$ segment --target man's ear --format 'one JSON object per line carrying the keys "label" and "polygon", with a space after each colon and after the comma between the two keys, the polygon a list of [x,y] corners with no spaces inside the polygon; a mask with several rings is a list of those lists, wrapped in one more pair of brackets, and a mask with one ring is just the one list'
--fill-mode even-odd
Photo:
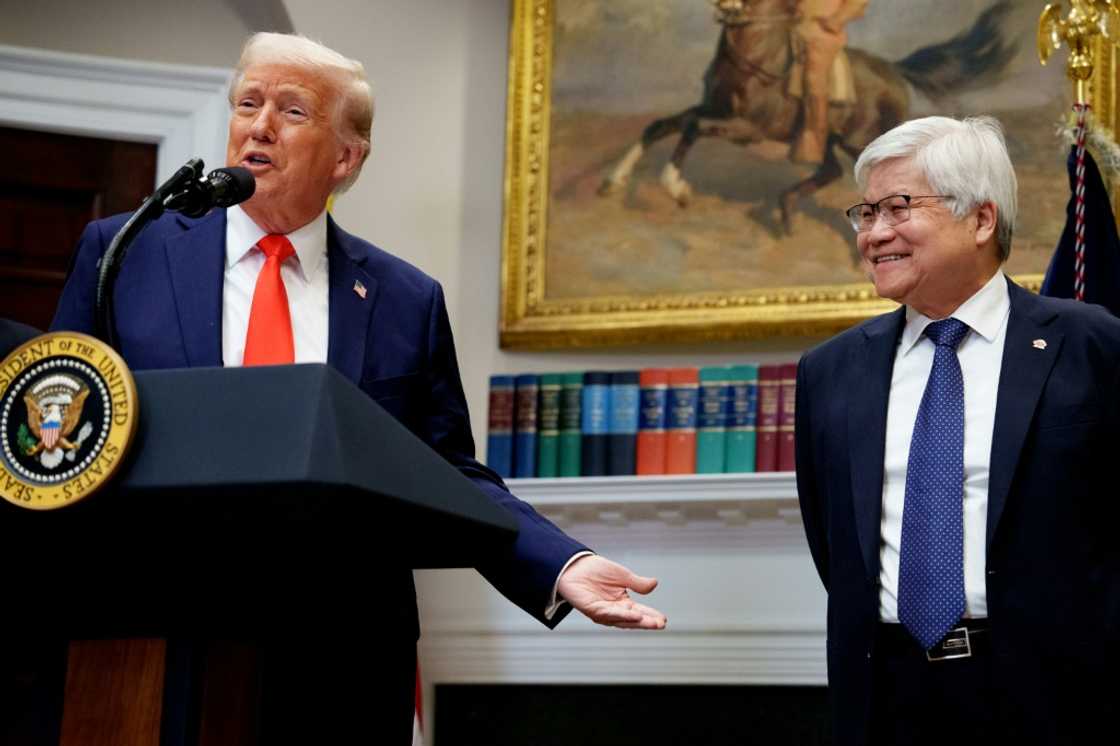
{"label": "man's ear", "polygon": [[994,202],[989,201],[983,203],[977,208],[976,219],[977,223],[976,234],[976,242],[978,246],[986,245],[996,236],[997,225],[998,209]]}
{"label": "man's ear", "polygon": [[336,166],[335,176],[338,181],[342,182],[361,166],[365,158],[368,147],[365,143],[359,141],[355,142],[342,143],[339,152],[339,156]]}

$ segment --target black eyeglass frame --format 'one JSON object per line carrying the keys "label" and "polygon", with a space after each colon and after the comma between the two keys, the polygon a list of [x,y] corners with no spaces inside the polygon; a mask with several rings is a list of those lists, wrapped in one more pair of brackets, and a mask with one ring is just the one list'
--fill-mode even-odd
{"label": "black eyeglass frame", "polygon": [[[951,195],[922,195],[892,194],[884,197],[875,203],[859,203],[850,207],[845,211],[845,215],[856,233],[866,232],[874,226],[874,219],[867,228],[860,228],[862,221],[861,208],[868,207],[875,210],[876,219],[881,216],[888,226],[895,226],[910,220],[911,202],[916,199],[956,199]],[[905,201],[906,214],[903,218],[897,219],[882,207],[884,202],[901,197]]]}

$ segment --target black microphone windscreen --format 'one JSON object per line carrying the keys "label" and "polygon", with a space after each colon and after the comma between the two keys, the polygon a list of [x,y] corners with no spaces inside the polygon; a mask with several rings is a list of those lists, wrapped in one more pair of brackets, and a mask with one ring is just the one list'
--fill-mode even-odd
{"label": "black microphone windscreen", "polygon": [[213,205],[219,207],[228,207],[246,201],[255,193],[255,179],[249,171],[242,167],[216,168],[206,177],[211,186],[213,197]]}

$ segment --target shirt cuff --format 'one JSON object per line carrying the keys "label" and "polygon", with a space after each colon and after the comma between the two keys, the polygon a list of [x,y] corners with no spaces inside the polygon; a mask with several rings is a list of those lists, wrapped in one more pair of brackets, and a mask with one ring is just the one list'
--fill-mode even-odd
{"label": "shirt cuff", "polygon": [[543,613],[546,620],[551,620],[563,604],[568,602],[558,595],[558,587],[560,578],[569,567],[577,560],[583,557],[595,554],[590,551],[582,551],[573,555],[565,564],[558,574],[551,593],[550,602]]}

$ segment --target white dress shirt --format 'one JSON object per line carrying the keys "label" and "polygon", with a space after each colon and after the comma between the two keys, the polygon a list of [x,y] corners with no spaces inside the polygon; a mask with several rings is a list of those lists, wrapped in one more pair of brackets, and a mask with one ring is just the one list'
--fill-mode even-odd
{"label": "white dress shirt", "polygon": [[[311,222],[286,235],[296,252],[281,265],[281,275],[289,301],[296,363],[327,362],[329,318],[329,276],[327,250],[326,210]],[[227,209],[226,244],[226,261],[223,286],[222,339],[223,362],[225,366],[238,366],[242,364],[252,299],[258,276],[265,263],[265,255],[255,244],[267,234],[237,205]]]}
{"label": "white dress shirt", "polygon": [[[971,327],[957,351],[963,378],[964,404],[964,443],[963,550],[966,617],[982,618],[987,616],[985,573],[986,530],[990,461],[997,395],[1010,305],[1006,279],[1000,270],[977,292],[950,315]],[[888,404],[882,507],[880,562],[880,619],[885,622],[898,622],[897,599],[906,475],[911,441],[919,406],[932,368],[935,344],[922,333],[933,320],[908,307],[906,311],[906,324],[897,347]]]}

